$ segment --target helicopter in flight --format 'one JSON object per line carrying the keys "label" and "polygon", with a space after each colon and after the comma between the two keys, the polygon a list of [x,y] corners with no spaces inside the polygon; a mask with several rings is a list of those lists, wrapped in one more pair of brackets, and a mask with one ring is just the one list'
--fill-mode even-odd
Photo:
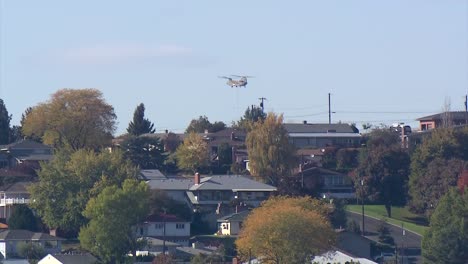
{"label": "helicopter in flight", "polygon": [[[219,76],[219,78],[227,79],[228,80],[226,84],[231,87],[243,87],[245,88],[248,83],[247,80],[247,78],[253,78],[253,76],[246,76],[232,75],[230,76],[232,77],[224,76]],[[241,78],[236,80],[231,77]]]}

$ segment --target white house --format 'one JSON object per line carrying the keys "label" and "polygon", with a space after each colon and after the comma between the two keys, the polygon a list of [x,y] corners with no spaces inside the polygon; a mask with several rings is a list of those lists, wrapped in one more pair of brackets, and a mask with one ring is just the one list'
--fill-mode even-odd
{"label": "white house", "polygon": [[247,210],[241,212],[228,215],[217,220],[218,224],[218,231],[223,235],[238,235],[242,227],[243,222],[247,216],[247,215],[251,212]]}
{"label": "white house", "polygon": [[177,217],[178,216],[167,214],[154,214],[147,217],[145,221],[137,226],[137,236],[142,237],[151,237],[179,244],[185,246],[189,246],[190,230],[190,222]]}
{"label": "white house", "polygon": [[28,204],[30,201],[30,195],[27,189],[31,184],[31,182],[16,182],[16,183],[5,185],[0,187],[0,218],[8,219],[11,215],[11,214],[14,209],[14,205],[21,204]]}
{"label": "white house", "polygon": [[66,239],[56,237],[43,233],[36,233],[26,230],[6,230],[1,232],[0,233],[0,252],[3,258],[7,259],[16,256],[18,252],[18,246],[23,243],[33,243],[41,245],[46,253],[57,253],[61,251],[61,242]]}

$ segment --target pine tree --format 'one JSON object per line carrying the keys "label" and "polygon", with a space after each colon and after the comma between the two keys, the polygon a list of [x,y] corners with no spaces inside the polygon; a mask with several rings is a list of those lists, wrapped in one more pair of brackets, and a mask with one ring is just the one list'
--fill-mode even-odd
{"label": "pine tree", "polygon": [[138,136],[142,134],[149,133],[155,133],[154,124],[144,117],[145,108],[143,103],[139,104],[141,105],[138,105],[134,112],[133,121],[130,122],[128,128],[127,127],[127,132],[132,135]]}
{"label": "pine tree", "polygon": [[10,138],[10,125],[11,115],[9,115],[3,100],[1,98],[0,101],[0,145],[11,143],[9,142]]}

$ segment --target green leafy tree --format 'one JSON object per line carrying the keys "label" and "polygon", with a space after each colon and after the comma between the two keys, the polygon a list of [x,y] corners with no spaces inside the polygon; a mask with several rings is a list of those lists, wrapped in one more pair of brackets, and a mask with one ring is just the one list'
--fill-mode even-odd
{"label": "green leafy tree", "polygon": [[153,133],[155,132],[154,125],[150,120],[144,117],[145,107],[143,103],[140,103],[135,110],[133,117],[133,121],[130,122],[127,131],[130,135],[138,136],[147,133]]}
{"label": "green leafy tree", "polygon": [[437,205],[439,199],[447,192],[449,188],[455,186],[457,177],[463,168],[465,163],[468,159],[468,129],[455,130],[448,128],[443,129],[437,129],[433,130],[430,136],[423,139],[422,143],[413,151],[411,158],[411,172],[409,180],[410,208],[417,213],[425,213],[429,215]]}
{"label": "green leafy tree", "polygon": [[226,125],[222,122],[218,121],[213,124],[210,122],[206,116],[201,116],[197,119],[193,119],[190,123],[185,132],[188,133],[204,133],[206,129],[210,133],[216,132],[222,130],[226,128]]}
{"label": "green leafy tree", "polygon": [[53,145],[57,147],[61,147],[65,146],[75,150],[82,148],[91,148],[96,149],[102,146],[110,144],[115,127],[116,116],[113,107],[106,103],[101,92],[96,89],[62,89],[53,94],[49,100],[34,107],[30,113],[26,115],[22,129],[23,134],[28,137],[40,137],[45,144]]}
{"label": "green leafy tree", "polygon": [[2,145],[10,143],[10,128],[11,114],[10,116],[2,99],[0,99],[0,145]]}
{"label": "green leafy tree", "polygon": [[164,167],[164,163],[166,159],[167,155],[164,151],[164,147],[159,138],[155,137],[148,137],[144,136],[136,137],[132,136],[123,141],[120,146],[124,153],[125,158],[130,159],[134,165],[138,166],[142,169],[157,169],[162,170]]}
{"label": "green leafy tree", "polygon": [[402,205],[406,202],[403,194],[407,193],[405,188],[409,173],[409,165],[410,161],[408,153],[404,150],[401,147],[398,135],[387,129],[376,129],[370,132],[366,146],[362,151],[359,165],[356,176],[354,178],[355,185],[360,198],[365,197],[374,202],[384,203],[388,217],[391,217],[391,205]]}
{"label": "green leafy tree", "polygon": [[8,220],[8,225],[10,229],[23,229],[33,231],[33,232],[37,230],[37,225],[36,218],[33,213],[31,209],[26,205],[22,204],[15,206],[13,211],[9,219]]}
{"label": "green leafy tree", "polygon": [[234,125],[233,126],[240,129],[247,131],[249,131],[252,127],[253,123],[257,122],[258,121],[264,121],[267,115],[266,114],[260,107],[253,105],[252,106],[247,108],[245,112],[243,117]]}
{"label": "green leafy tree", "polygon": [[461,194],[458,188],[452,188],[440,201],[430,219],[430,224],[429,228],[424,235],[422,241],[422,254],[424,263],[436,264],[437,263],[444,263],[465,264],[468,258],[468,194],[465,187],[465,193]]}
{"label": "green leafy tree", "polygon": [[27,242],[19,242],[17,246],[17,251],[19,256],[28,260],[29,263],[36,263],[40,260],[46,255],[44,249],[41,245],[37,243]]}
{"label": "green leafy tree", "polygon": [[288,135],[286,130],[283,125],[283,119],[282,115],[278,116],[273,113],[269,113],[264,122],[259,122],[255,123],[252,130],[247,134],[246,143],[249,159],[249,165],[253,176],[265,179],[269,183],[275,186],[280,186],[291,174],[292,170],[296,164],[295,153],[295,148],[288,140]]}
{"label": "green leafy tree", "polygon": [[208,146],[201,136],[195,133],[190,133],[184,140],[183,144],[178,147],[176,151],[177,164],[180,169],[189,171],[194,173],[205,168],[209,165],[209,157]]}
{"label": "green leafy tree", "polygon": [[81,228],[79,235],[80,245],[94,254],[100,257],[103,262],[108,263],[121,262],[129,251],[136,257],[136,250],[143,246],[137,238],[136,229],[136,225],[142,221],[148,214],[149,210],[149,192],[147,183],[131,179],[126,179],[120,189],[117,185],[105,187],[98,196],[90,199],[83,213],[85,217],[89,219],[89,223],[85,226]]}
{"label": "green leafy tree", "polygon": [[128,161],[123,158],[122,152],[118,151],[97,153],[89,150],[80,150],[71,154],[65,150],[61,150],[56,153],[53,160],[42,164],[41,168],[38,172],[39,181],[30,188],[31,198],[33,202],[30,205],[38,214],[49,228],[54,229],[59,229],[73,233],[76,233],[79,229],[86,221],[82,214],[82,212],[91,197],[95,197],[103,189],[108,186],[115,185],[119,186],[125,179],[132,178],[137,178],[138,170]]}
{"label": "green leafy tree", "polygon": [[149,200],[150,212],[151,214],[164,213],[171,214],[175,215],[181,219],[190,220],[192,215],[190,208],[184,203],[175,200],[168,196],[166,192],[162,190],[156,189],[150,191],[150,202]]}

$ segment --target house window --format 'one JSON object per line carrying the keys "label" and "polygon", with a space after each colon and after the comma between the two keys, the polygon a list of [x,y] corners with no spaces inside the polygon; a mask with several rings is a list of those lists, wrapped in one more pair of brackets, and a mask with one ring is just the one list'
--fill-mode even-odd
{"label": "house window", "polygon": [[163,224],[161,223],[156,223],[155,225],[155,229],[162,229],[163,228]]}
{"label": "house window", "polygon": [[185,228],[185,224],[181,223],[177,223],[179,224],[176,224],[176,229],[184,229]]}

